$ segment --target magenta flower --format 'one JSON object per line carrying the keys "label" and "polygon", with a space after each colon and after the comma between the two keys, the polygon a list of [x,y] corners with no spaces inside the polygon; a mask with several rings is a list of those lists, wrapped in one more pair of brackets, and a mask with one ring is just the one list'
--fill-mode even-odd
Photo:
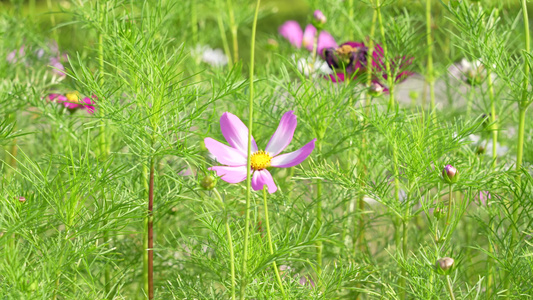
{"label": "magenta flower", "polygon": [[[61,104],[69,110],[69,111],[74,112],[79,109],[83,109],[87,110],[89,114],[93,114],[95,111],[94,102],[91,98],[87,97],[80,99],[79,94],[75,93],[68,93],[64,95],[60,94],[53,93],[48,95],[48,100]],[[93,95],[92,98],[96,99],[96,96]]]}
{"label": "magenta flower", "polygon": [[[290,143],[293,137],[297,124],[297,118],[292,111],[288,111],[283,116],[277,129],[266,146],[265,150],[259,150],[255,141],[252,136],[251,147],[251,157],[252,187],[255,190],[261,190],[266,185],[269,193],[273,193],[278,189],[270,172],[266,169],[270,167],[286,168],[295,166],[301,163],[310,155],[314,148],[316,139],[314,139],[296,151],[284,154],[280,154]],[[248,129],[244,123],[236,116],[226,111],[221,117],[220,124],[222,133],[230,147],[211,138],[205,138],[204,142],[208,150],[216,159],[220,163],[225,166],[214,166],[208,169],[215,171],[220,178],[229,183],[238,183],[244,181],[247,176],[247,159]]]}
{"label": "magenta flower", "polygon": [[[315,37],[317,33],[317,29],[313,25],[309,24],[306,26],[305,31],[302,31],[301,26],[295,21],[291,20],[286,22],[279,27],[279,33],[293,45],[297,48],[301,48],[302,44],[308,51],[313,51],[313,45]],[[326,31],[320,31],[317,42],[317,53],[322,56],[323,50],[329,48],[335,48],[338,46],[333,37]]]}
{"label": "magenta flower", "polygon": [[[341,82],[348,78],[355,78],[367,71],[367,65],[368,47],[362,42],[354,42],[350,41],[340,45],[339,47],[332,47],[323,50],[324,58],[332,70],[336,70],[336,74],[328,76],[334,82]],[[373,75],[372,82],[382,86],[385,92],[388,90],[382,82],[387,80],[386,68],[384,61],[384,51],[380,44],[376,44],[373,52],[372,69]],[[412,64],[412,59],[407,59],[403,58],[390,61],[390,66],[393,70],[397,70],[398,74],[395,77],[395,82],[401,82],[414,73],[406,70]]]}

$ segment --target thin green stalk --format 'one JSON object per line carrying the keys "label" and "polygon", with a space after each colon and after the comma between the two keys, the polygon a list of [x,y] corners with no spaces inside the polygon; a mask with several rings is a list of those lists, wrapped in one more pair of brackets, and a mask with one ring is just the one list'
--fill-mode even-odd
{"label": "thin green stalk", "polygon": [[[516,180],[519,187],[521,182],[521,177],[520,173],[522,166],[524,142],[526,112],[529,105],[528,95],[529,79],[529,74],[530,72],[529,65],[526,60],[524,63],[524,78],[522,90],[522,97],[518,104],[519,108],[519,122],[517,146],[517,153],[516,166],[517,176]],[[512,238],[509,250],[512,258],[514,257],[515,245],[518,240],[518,226],[519,210],[520,206],[517,198],[513,203],[512,220],[514,226],[512,226]],[[525,49],[524,53],[531,53],[530,42],[529,21],[527,7],[527,0],[522,0],[522,9],[524,26],[525,42]],[[506,281],[506,286],[509,296],[511,292],[510,283],[510,274],[507,274],[505,281]]]}
{"label": "thin green stalk", "polygon": [[198,27],[197,8],[197,1],[192,1],[190,2],[191,8],[191,22],[192,40],[194,44],[197,44],[198,42]]}
{"label": "thin green stalk", "polygon": [[[316,61],[317,53],[318,42],[318,38],[320,34],[320,30],[317,30],[313,39],[313,43],[312,58],[312,66],[314,67]],[[311,72],[314,72],[314,70],[311,70]]]}
{"label": "thin green stalk", "polygon": [[[233,244],[231,231],[227,214],[226,212],[225,219],[225,226],[226,228],[229,247],[230,255],[230,262],[231,284],[231,288],[232,300],[236,300],[235,287],[235,261]],[[216,188],[213,190],[220,202],[224,204],[224,202],[220,194]]]}
{"label": "thin green stalk", "polygon": [[255,46],[256,31],[258,14],[260,4],[260,0],[257,0],[254,17],[252,29],[250,64],[249,82],[250,88],[249,95],[249,118],[248,129],[247,162],[246,198],[245,219],[245,225],[242,268],[242,276],[240,292],[240,299],[243,300],[245,297],[245,292],[248,278],[247,269],[249,234],[251,192],[251,147],[253,119],[254,89],[254,68]]}
{"label": "thin green stalk", "polygon": [[470,120],[472,112],[472,108],[474,100],[474,94],[475,90],[474,86],[470,85],[469,88],[467,95],[467,102],[466,119],[469,120]]}
{"label": "thin green stalk", "polygon": [[50,14],[50,19],[52,27],[52,34],[54,38],[54,40],[58,41],[57,37],[57,33],[55,28],[56,24],[55,17],[54,13],[52,13],[52,9],[53,9],[52,5],[52,1],[51,0],[47,0],[47,7]]}
{"label": "thin green stalk", "polygon": [[446,232],[450,224],[451,216],[452,212],[453,196],[453,185],[451,184],[449,184],[449,198],[447,214],[446,221],[446,228],[445,232]]}
{"label": "thin green stalk", "polygon": [[455,300],[453,289],[453,287],[450,276],[448,275],[446,275],[447,287],[447,289],[449,293],[451,299],[454,300]]}
{"label": "thin green stalk", "polygon": [[[146,216],[143,222],[143,233],[144,231],[143,238],[143,281],[144,291],[147,292],[149,288],[148,279],[148,250],[147,252],[148,246],[148,235],[146,234],[148,231],[148,221],[149,217]],[[142,173],[143,186],[145,191],[145,197],[148,197],[149,185],[148,180],[149,182],[148,176],[149,176],[148,172],[148,168],[146,164],[143,164]]]}
{"label": "thin green stalk", "polygon": [[[268,203],[267,198],[267,187],[266,184],[263,188],[263,196],[264,204],[266,229],[267,233],[269,247],[270,255],[274,254],[271,235],[270,227],[269,222]],[[272,263],[279,286],[284,299],[287,299],[281,278],[279,274],[278,268],[275,261],[272,262]]]}
{"label": "thin green stalk", "polygon": [[385,58],[385,62],[386,72],[388,80],[389,86],[389,100],[388,109],[392,109],[394,106],[394,79],[392,76],[392,72],[389,59],[388,58],[389,53],[387,47],[386,38],[381,10],[380,0],[376,0],[376,9],[380,30],[382,40],[382,45],[383,51]]}
{"label": "thin green stalk", "polygon": [[239,55],[238,54],[238,27],[236,23],[235,22],[234,10],[233,9],[232,0],[227,0],[228,11],[229,15],[230,23],[230,28],[232,36],[233,44],[233,48],[234,62],[238,62]]}
{"label": "thin green stalk", "polygon": [[[317,228],[320,229],[322,226],[322,192],[322,180],[318,178],[316,183],[317,187],[316,194],[317,198],[316,217]],[[322,264],[323,246],[322,241],[318,241],[316,242],[317,252],[317,266],[318,274],[320,274],[322,269]]]}
{"label": "thin green stalk", "polygon": [[[402,240],[402,255],[404,260],[406,260],[407,256],[407,246],[408,234],[407,221],[404,219],[402,219],[402,231],[403,235]],[[406,281],[405,279],[407,275],[407,271],[404,267],[402,274],[404,276],[401,276],[399,281],[400,291],[400,298],[405,300],[406,296]]]}
{"label": "thin green stalk", "polygon": [[[427,70],[426,81],[429,86],[430,94],[430,110],[433,112],[435,108],[435,92],[434,83],[435,85],[433,66],[433,44],[431,22],[432,22],[431,15],[431,0],[426,0],[426,34],[428,51],[427,64]],[[427,99],[427,97],[424,98]]]}
{"label": "thin green stalk", "polygon": [[488,87],[489,91],[490,107],[491,113],[490,120],[492,124],[491,130],[492,136],[492,160],[493,158],[492,166],[493,170],[497,164],[497,149],[498,131],[498,127],[496,111],[495,99],[493,83],[492,77],[492,73],[490,69],[488,69],[487,72]]}
{"label": "thin green stalk", "polygon": [[[217,14],[217,22],[219,29],[221,37],[223,48],[226,56],[228,60],[228,65],[232,66],[233,65],[231,52],[229,46],[222,18],[222,14]],[[217,0],[218,7],[221,8],[222,6],[220,2],[220,0]]]}

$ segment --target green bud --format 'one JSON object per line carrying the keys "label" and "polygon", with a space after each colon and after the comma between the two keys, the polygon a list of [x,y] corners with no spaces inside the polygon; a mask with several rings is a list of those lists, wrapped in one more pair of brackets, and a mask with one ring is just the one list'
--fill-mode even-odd
{"label": "green bud", "polygon": [[454,263],[454,259],[449,257],[445,257],[437,260],[435,264],[437,271],[444,273],[446,273],[453,267]]}
{"label": "green bud", "polygon": [[445,182],[451,184],[456,183],[459,179],[459,173],[456,168],[451,165],[446,165],[442,172],[442,175]]}
{"label": "green bud", "polygon": [[209,190],[213,189],[216,185],[216,179],[215,177],[211,175],[208,175],[201,179],[200,184],[205,190]]}

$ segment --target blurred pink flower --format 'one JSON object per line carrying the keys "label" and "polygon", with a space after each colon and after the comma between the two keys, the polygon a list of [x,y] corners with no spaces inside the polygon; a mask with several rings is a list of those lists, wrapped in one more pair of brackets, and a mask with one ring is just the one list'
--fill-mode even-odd
{"label": "blurred pink flower", "polygon": [[[314,139],[296,151],[279,155],[291,143],[297,124],[297,119],[292,110],[283,115],[278,128],[272,136],[264,151],[258,149],[256,142],[252,136],[251,147],[252,188],[255,190],[261,190],[266,185],[269,193],[273,193],[278,189],[271,174],[266,168],[271,167],[286,168],[295,166],[301,163],[310,155],[314,148],[316,139]],[[214,166],[208,169],[215,171],[220,178],[229,183],[238,183],[244,181],[247,176],[247,163],[248,129],[244,123],[236,116],[226,111],[222,116],[220,120],[221,131],[226,140],[230,145],[230,147],[211,138],[205,138],[204,142],[206,147],[211,154],[215,156],[216,160],[225,166]]]}
{"label": "blurred pink flower", "polygon": [[94,94],[91,98],[87,97],[80,99],[80,96],[75,92],[72,93],[68,93],[64,95],[60,94],[54,93],[48,95],[48,100],[61,104],[72,112],[73,112],[79,109],[85,109],[90,114],[94,114],[95,108],[93,105],[96,103],[90,98],[96,99],[96,96]]}
{"label": "blurred pink flower", "polygon": [[[297,48],[301,48],[302,44],[308,51],[313,51],[313,45],[315,37],[317,33],[317,29],[313,25],[309,24],[306,26],[305,31],[302,31],[301,27],[296,21],[290,20],[281,25],[278,30],[281,35]],[[323,57],[323,50],[327,48],[337,47],[337,44],[331,34],[326,31],[320,31],[317,42],[317,53]]]}

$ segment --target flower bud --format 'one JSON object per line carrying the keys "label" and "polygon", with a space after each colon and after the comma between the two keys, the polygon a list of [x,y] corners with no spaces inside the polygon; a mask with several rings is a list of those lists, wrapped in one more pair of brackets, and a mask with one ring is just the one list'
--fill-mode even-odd
{"label": "flower bud", "polygon": [[327,19],[323,12],[319,10],[315,10],[313,16],[314,21],[318,23],[318,24],[322,24],[322,25],[326,23]]}
{"label": "flower bud", "polygon": [[26,202],[26,198],[22,196],[20,196],[19,198],[18,196],[18,201],[21,203],[25,203]]}
{"label": "flower bud", "polygon": [[379,83],[373,82],[370,86],[368,90],[369,95],[373,96],[371,97],[376,97],[380,96],[383,92],[384,88]]}
{"label": "flower bud", "polygon": [[440,208],[435,208],[433,212],[433,215],[437,220],[443,217],[444,213],[444,211]]}
{"label": "flower bud", "polygon": [[323,13],[319,10],[315,10],[313,17],[311,22],[313,26],[317,28],[318,31],[322,30],[327,20],[327,19]]}
{"label": "flower bud", "polygon": [[451,165],[446,165],[442,172],[442,174],[444,181],[450,184],[456,183],[458,181],[459,177],[459,173],[456,168]]}
{"label": "flower bud", "polygon": [[200,182],[200,184],[204,189],[209,190],[213,189],[216,185],[216,179],[215,177],[211,175],[206,175]]}
{"label": "flower bud", "polygon": [[414,101],[418,100],[419,96],[419,93],[418,92],[413,90],[414,91],[410,91],[409,94],[409,96],[412,101]]}
{"label": "flower bud", "polygon": [[279,48],[279,44],[275,39],[269,38],[267,41],[267,49],[270,51],[274,51],[278,49]]}
{"label": "flower bud", "polygon": [[445,272],[449,270],[453,267],[454,263],[454,259],[449,257],[446,257],[438,259],[435,265],[438,270],[441,270]]}

